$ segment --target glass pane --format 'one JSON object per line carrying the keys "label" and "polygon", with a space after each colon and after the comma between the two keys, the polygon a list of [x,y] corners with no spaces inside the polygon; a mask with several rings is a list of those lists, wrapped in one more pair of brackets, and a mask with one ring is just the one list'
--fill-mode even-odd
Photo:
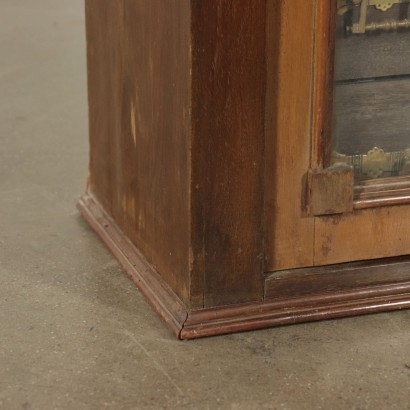
{"label": "glass pane", "polygon": [[336,44],[335,88],[333,146],[332,162],[341,161],[354,165],[356,180],[379,178],[406,176],[410,175],[410,0],[338,0],[338,10]]}

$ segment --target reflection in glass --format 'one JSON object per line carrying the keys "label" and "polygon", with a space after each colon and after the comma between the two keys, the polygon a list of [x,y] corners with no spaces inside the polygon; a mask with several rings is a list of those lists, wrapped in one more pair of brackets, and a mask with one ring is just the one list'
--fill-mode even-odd
{"label": "reflection in glass", "polygon": [[354,165],[356,180],[404,176],[410,176],[410,0],[338,0],[338,13],[336,42],[335,93],[333,144],[332,162],[342,161]]}

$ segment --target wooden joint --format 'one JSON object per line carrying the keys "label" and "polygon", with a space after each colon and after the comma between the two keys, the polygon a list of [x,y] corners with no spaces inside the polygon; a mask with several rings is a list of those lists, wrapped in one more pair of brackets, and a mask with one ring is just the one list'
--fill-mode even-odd
{"label": "wooden joint", "polygon": [[347,164],[342,163],[338,163],[322,170],[309,170],[307,179],[308,185],[308,215],[313,216],[340,214],[353,211],[353,200],[354,172],[353,167]]}

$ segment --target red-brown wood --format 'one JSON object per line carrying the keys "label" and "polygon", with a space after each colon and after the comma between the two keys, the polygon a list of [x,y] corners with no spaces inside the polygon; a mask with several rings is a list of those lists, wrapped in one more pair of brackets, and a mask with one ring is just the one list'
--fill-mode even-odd
{"label": "red-brown wood", "polygon": [[353,211],[353,193],[354,177],[353,168],[346,164],[336,164],[319,171],[309,170],[307,182],[309,187],[308,200],[308,214],[315,216],[322,215],[339,214]]}
{"label": "red-brown wood", "polygon": [[301,193],[306,194],[306,178],[310,165],[311,150],[312,88],[315,19],[315,3],[304,0],[276,0],[267,2],[267,41],[266,46],[267,72],[265,133],[266,148],[265,157],[265,270],[270,271],[311,266],[314,260],[314,218],[306,218],[302,211],[306,205]]}
{"label": "red-brown wood", "polygon": [[365,292],[361,295],[358,293],[342,295],[337,298],[329,298],[327,301],[325,297],[288,300],[284,302],[266,301],[262,303],[249,304],[190,312],[180,335],[181,339],[192,339],[242,331],[246,331],[278,326],[361,315],[410,308],[410,282],[400,287],[387,288],[380,292],[380,296]]}
{"label": "red-brown wood", "polygon": [[189,262],[190,232],[190,146],[191,124],[191,17],[189,1],[169,0],[86,0],[90,135],[90,179],[89,190],[98,200],[124,233],[138,248],[185,303],[190,300],[190,275]]}
{"label": "red-brown wood", "polygon": [[410,177],[402,177],[400,178],[391,178],[363,181],[361,184],[354,187],[354,209],[362,209],[382,206],[410,204]]}
{"label": "red-brown wood", "polygon": [[314,39],[314,60],[313,87],[312,127],[311,162],[311,169],[316,170],[320,170],[330,165],[333,122],[333,101],[334,79],[335,55],[336,23],[336,16],[337,2],[332,0],[318,0],[316,3],[315,20]]}
{"label": "red-brown wood", "polygon": [[396,285],[401,285],[404,283],[410,283],[410,257],[395,258],[370,261],[363,261],[343,264],[275,272],[267,276],[265,283],[265,299],[272,299],[276,300],[306,296],[323,296],[345,292],[359,293],[366,289],[381,289],[382,286],[386,286],[390,289]]}
{"label": "red-brown wood", "polygon": [[[191,339],[227,333],[259,329],[276,326],[380,312],[385,311],[410,308],[410,258],[397,259],[391,264],[386,261],[378,261],[372,266],[363,263],[351,265],[349,270],[345,267],[335,267],[333,273],[330,268],[322,274],[334,274],[347,272],[346,279],[355,271],[359,273],[364,270],[368,279],[375,272],[379,282],[375,284],[359,288],[353,286],[325,287],[309,294],[302,285],[302,294],[296,292],[290,296],[285,294],[283,298],[276,298],[272,284],[273,276],[266,279],[266,299],[262,302],[235,304],[229,306],[196,310],[187,309],[183,303],[149,263],[118,227],[115,222],[101,207],[93,197],[86,194],[77,205],[81,213],[119,261],[128,274],[172,332],[181,339]],[[387,277],[393,272],[397,272],[391,284],[381,279]],[[337,284],[343,285],[341,278]],[[315,272],[306,272],[308,276]],[[289,272],[290,277],[294,272]]]}
{"label": "red-brown wood", "polygon": [[341,166],[329,169],[335,17],[336,0],[86,0],[90,121],[90,173],[87,191],[78,206],[87,221],[103,240],[175,336],[188,339],[250,329],[377,312],[410,307],[410,263],[408,257],[307,269],[319,265],[409,254],[408,225],[409,206],[404,205],[409,188],[407,179],[363,183],[353,190],[352,169]]}
{"label": "red-brown wood", "polygon": [[263,230],[265,89],[266,85],[265,38],[266,0],[239,1],[235,0],[221,0],[205,1],[192,1],[193,87],[192,188],[192,244],[193,266],[192,272],[193,290],[203,288],[203,303],[205,307],[260,300],[263,296]]}
{"label": "red-brown wood", "polygon": [[187,312],[183,303],[145,258],[129,240],[119,228],[112,218],[106,213],[98,202],[91,196],[87,194],[82,197],[78,204],[78,208],[80,212],[93,229],[104,242],[145,297],[173,334],[180,338],[180,333],[187,316]]}

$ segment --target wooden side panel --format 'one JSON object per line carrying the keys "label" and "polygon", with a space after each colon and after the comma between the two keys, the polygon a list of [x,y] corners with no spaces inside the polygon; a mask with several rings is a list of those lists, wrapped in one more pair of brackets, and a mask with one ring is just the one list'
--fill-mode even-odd
{"label": "wooden side panel", "polygon": [[[205,289],[203,305],[207,307],[233,303],[261,300],[263,295],[263,217],[264,121],[265,97],[265,34],[266,0],[192,0],[193,63],[193,140],[192,153],[193,175],[192,189],[193,205],[193,289]],[[195,305],[201,305],[201,294],[197,292]]]}
{"label": "wooden side panel", "polygon": [[186,307],[169,287],[162,277],[156,272],[134,245],[129,242],[117,225],[106,213],[96,201],[94,198],[86,194],[81,199],[77,206],[83,216],[117,259],[132,280],[146,298],[156,312],[166,324],[173,333],[178,337],[185,321],[187,317],[187,312]]}
{"label": "wooden side panel", "polygon": [[304,178],[310,166],[312,70],[313,62],[315,1],[302,0],[269,0],[268,4],[267,19],[268,28],[267,33],[267,93],[266,116],[266,241],[266,270],[270,271],[308,266],[313,265],[313,246],[314,224],[313,218],[303,217],[302,209],[303,188],[305,184]]}
{"label": "wooden side panel", "polygon": [[410,229],[409,206],[400,206],[377,208],[362,210],[357,210],[351,214],[316,218],[315,257],[315,265],[333,264],[337,263],[405,255],[410,254]]}
{"label": "wooden side panel", "polygon": [[122,0],[116,1],[110,1],[86,0],[86,9],[87,49],[88,71],[89,108],[90,152],[90,165],[89,188],[98,198],[100,202],[107,212],[113,213],[114,202],[113,198],[118,179],[119,167],[116,163],[119,141],[121,134],[122,67],[122,57],[123,53],[122,46]]}
{"label": "wooden side panel", "polygon": [[177,0],[86,0],[87,9],[91,146],[90,191],[110,214],[123,232],[138,248],[184,302],[189,300],[190,184],[190,128],[191,84],[190,2]]}

